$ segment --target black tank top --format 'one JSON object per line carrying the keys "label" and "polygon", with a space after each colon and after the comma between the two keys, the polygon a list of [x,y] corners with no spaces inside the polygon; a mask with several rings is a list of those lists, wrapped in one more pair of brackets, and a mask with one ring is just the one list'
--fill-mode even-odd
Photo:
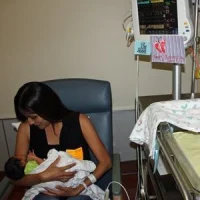
{"label": "black tank top", "polygon": [[65,151],[69,149],[75,150],[76,149],[82,147],[83,153],[83,159],[88,160],[90,160],[89,150],[88,145],[83,136],[79,120],[79,115],[80,113],[73,112],[63,118],[63,124],[60,135],[60,143],[57,145],[50,145],[48,144],[46,134],[44,129],[40,129],[34,125],[30,126],[30,143],[29,150],[34,150],[34,152],[38,157],[43,158],[47,158],[47,154],[50,149],[54,148],[59,151]]}

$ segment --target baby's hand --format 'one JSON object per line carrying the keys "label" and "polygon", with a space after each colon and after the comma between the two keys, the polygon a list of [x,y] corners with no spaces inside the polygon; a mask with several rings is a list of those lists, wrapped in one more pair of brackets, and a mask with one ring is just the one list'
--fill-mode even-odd
{"label": "baby's hand", "polygon": [[35,151],[29,151],[28,156],[28,160],[35,160],[37,157],[34,152]]}

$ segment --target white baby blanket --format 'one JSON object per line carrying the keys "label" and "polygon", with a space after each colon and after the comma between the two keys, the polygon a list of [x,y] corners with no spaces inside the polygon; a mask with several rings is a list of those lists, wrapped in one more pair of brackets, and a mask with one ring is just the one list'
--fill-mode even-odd
{"label": "white baby blanket", "polygon": [[200,132],[200,99],[190,99],[188,100],[177,100],[158,102],[152,104],[145,109],[140,116],[135,125],[129,138],[131,141],[141,145],[145,143],[149,146],[150,153],[149,156],[154,159],[154,152],[156,140],[156,134],[158,125],[162,122],[166,122],[174,125],[183,129],[195,132]]}
{"label": "white baby blanket", "polygon": [[[33,174],[39,173],[45,170],[51,163],[55,161],[58,156],[62,157],[57,165],[59,167],[67,165],[72,163],[76,163],[77,164],[68,171],[77,171],[77,172],[74,177],[67,182],[64,183],[59,181],[55,181],[42,183],[32,186],[25,194],[22,200],[30,200],[32,199],[41,192],[45,191],[45,189],[43,188],[55,189],[55,186],[59,185],[65,187],[75,187],[77,186],[84,181],[84,180],[90,173],[94,171],[96,167],[94,163],[92,161],[84,160],[78,160],[72,157],[68,154],[67,153],[62,151],[58,151],[54,149],[53,149],[48,152],[48,154],[47,159],[30,173]],[[103,200],[104,198],[104,191],[94,184],[92,184],[80,194],[85,195],[89,195],[92,199],[97,200]]]}

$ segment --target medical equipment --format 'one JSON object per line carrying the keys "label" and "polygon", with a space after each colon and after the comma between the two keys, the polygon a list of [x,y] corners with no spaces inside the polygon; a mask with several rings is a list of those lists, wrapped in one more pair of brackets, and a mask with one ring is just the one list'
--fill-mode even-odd
{"label": "medical equipment", "polygon": [[132,8],[133,28],[134,36],[136,40],[149,40],[151,35],[178,35],[183,36],[184,40],[185,48],[193,43],[194,30],[193,26],[192,11],[192,4],[191,0],[136,0],[132,0]]}
{"label": "medical equipment", "polygon": [[[143,156],[144,155],[140,154],[142,163],[140,163],[141,187],[139,186],[141,191],[138,191],[137,199],[150,199],[154,197],[159,200],[161,199],[172,200],[172,199],[179,200],[185,199],[188,200],[196,200],[200,198],[200,190],[199,186],[200,180],[200,174],[197,174],[199,164],[194,164],[194,162],[198,161],[198,154],[199,148],[195,148],[194,141],[191,145],[192,140],[189,141],[189,138],[186,138],[189,144],[195,155],[191,156],[191,154],[186,157],[187,151],[188,149],[184,150],[184,146],[182,147],[179,141],[180,137],[177,133],[177,131],[185,131],[185,129],[178,127],[167,122],[161,122],[157,128],[156,141],[158,142],[159,150],[159,154],[163,161],[167,170],[171,174],[164,175],[160,175],[158,171],[154,172],[154,166],[156,162],[155,157],[153,161],[149,156],[150,146],[147,141],[141,146],[146,159],[142,160]],[[154,96],[143,96],[139,97],[139,108],[140,114],[145,110],[149,110],[149,105],[151,105],[150,112],[152,108],[155,108],[155,102],[159,102],[157,108],[162,107],[168,108],[174,105],[172,110],[170,109],[159,116],[167,116],[171,112],[174,118],[175,114],[179,115],[181,110],[185,113],[186,120],[187,116],[190,123],[189,115],[199,115],[199,110],[200,100],[180,100],[181,104],[177,103],[177,101],[171,102],[172,95],[156,95]],[[150,191],[148,189],[147,175],[149,175],[155,192],[155,196],[149,195]],[[159,120],[158,114],[156,110],[152,110],[152,118],[155,120]],[[199,122],[194,126],[190,127],[188,123],[185,123],[187,127],[199,129],[200,127]],[[190,97],[189,93],[181,96],[182,99],[187,99]],[[198,139],[194,139],[199,143],[200,135],[197,133],[193,135]],[[144,116],[142,116],[137,123],[140,126],[137,126],[141,128],[141,121]],[[184,126],[184,122],[182,124],[178,124],[182,127]],[[199,93],[196,98],[200,97]],[[180,115],[180,119],[184,116]],[[170,116],[168,121],[172,119]],[[194,120],[190,122],[194,124]],[[179,137],[174,137],[177,135]],[[175,123],[179,123],[178,121]],[[149,139],[151,140],[151,136]]]}
{"label": "medical equipment", "polygon": [[[196,53],[198,38],[197,34],[198,30],[198,17],[199,1],[195,0],[195,6],[192,6],[192,1],[188,0],[132,0],[132,27],[135,40],[149,41],[151,35],[162,36],[160,35],[176,36],[174,35],[182,36],[184,40],[184,44],[185,48],[194,44],[193,49],[195,56]],[[171,144],[177,143],[169,140],[170,137],[164,135],[166,132],[172,134],[171,129],[175,129],[171,124],[167,124],[168,131],[164,130],[164,129],[161,123],[157,131],[157,137],[158,146],[160,146],[160,152],[167,167],[172,175],[171,177],[175,180],[173,187],[174,191],[168,195],[166,193],[168,192],[161,182],[162,178],[157,176],[157,172],[153,173],[156,161],[149,158],[149,150],[150,150],[146,144],[142,145],[137,145],[138,175],[138,187],[136,199],[150,199],[154,198],[159,199],[177,199],[175,200],[182,199],[192,200],[200,199],[200,192],[198,188],[194,186],[194,175],[192,178],[187,176],[190,172],[185,168],[181,168],[183,164],[176,157],[181,156],[180,152],[177,147]],[[193,65],[191,95],[183,96],[181,94],[181,65],[174,63],[173,74],[173,95],[165,96],[165,95],[160,99],[153,96],[136,98],[136,120],[138,120],[139,116],[146,107],[152,103],[159,101],[175,99],[176,100],[184,98],[185,99],[194,98],[194,74],[196,66],[195,60],[193,60]],[[150,176],[156,196],[149,196],[147,184],[147,174]],[[148,99],[148,105],[144,106],[145,98]],[[143,155],[145,155],[145,163],[143,160]],[[185,131],[180,129],[177,131]]]}
{"label": "medical equipment", "polygon": [[[178,35],[183,37],[185,49],[186,48],[194,43],[194,38],[193,15],[193,10],[192,1],[188,0],[132,0],[132,8],[133,28],[134,36],[135,40],[150,40],[150,35],[170,35],[168,36]],[[173,87],[173,99],[180,99],[181,93],[181,73],[182,69],[180,64],[174,63],[173,68],[173,83],[172,81]],[[194,97],[194,83],[195,81],[193,77],[195,77],[196,66],[193,62],[192,82],[191,89],[192,96]],[[196,53],[196,45],[194,48]]]}
{"label": "medical equipment", "polygon": [[[153,35],[159,36],[163,35],[170,36],[177,35],[183,37],[184,43],[185,48],[194,44],[194,53],[196,54],[197,49],[196,45],[198,37],[197,38],[198,20],[198,6],[195,11],[196,15],[193,15],[194,11],[194,6],[192,6],[192,1],[188,0],[132,0],[132,22],[128,24],[128,30],[126,30],[127,40],[127,46],[131,46],[130,45],[133,40],[133,36],[135,40],[150,40],[150,36]],[[173,91],[173,99],[180,99],[181,93],[181,73],[182,69],[180,64],[174,63],[173,68]],[[196,64],[193,60],[192,80],[191,89],[191,97],[194,98],[195,84],[195,80]],[[195,18],[195,27],[192,25]],[[196,5],[198,5],[198,1],[196,1]],[[131,28],[129,28],[131,24]]]}

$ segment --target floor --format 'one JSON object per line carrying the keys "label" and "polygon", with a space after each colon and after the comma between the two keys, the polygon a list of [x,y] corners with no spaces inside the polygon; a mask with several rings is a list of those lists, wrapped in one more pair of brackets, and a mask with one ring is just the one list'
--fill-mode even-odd
{"label": "floor", "polygon": [[[126,189],[129,196],[130,200],[135,200],[136,191],[137,187],[137,166],[136,161],[126,161],[121,163],[122,179],[122,184]],[[128,199],[127,196],[123,190],[123,200],[127,200]]]}
{"label": "floor", "polygon": [[[134,200],[135,198],[136,191],[137,185],[137,170],[136,161],[127,161],[121,163],[122,177],[122,185],[125,187],[128,194],[130,198],[130,200]],[[9,197],[8,200],[18,200],[22,199],[25,189],[23,188],[18,187],[14,188]],[[126,194],[122,188],[123,192],[122,194],[123,200],[127,200],[128,199]],[[0,181],[3,177],[3,173],[0,172]]]}

